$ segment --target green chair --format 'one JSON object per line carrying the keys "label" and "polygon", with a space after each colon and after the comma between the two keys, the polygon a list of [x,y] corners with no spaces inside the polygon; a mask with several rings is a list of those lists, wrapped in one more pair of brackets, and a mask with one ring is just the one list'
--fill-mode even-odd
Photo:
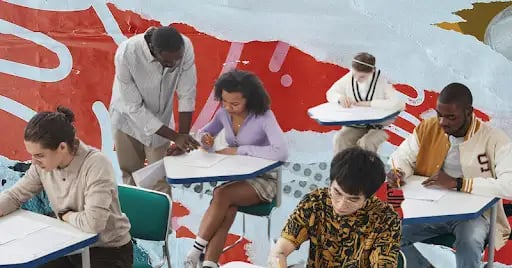
{"label": "green chair", "polygon": [[451,234],[444,234],[437,236],[423,241],[421,242],[428,244],[440,245],[452,248],[455,241],[455,236]]}
{"label": "green chair", "polygon": [[[168,239],[169,231],[169,225],[171,214],[172,202],[168,195],[155,191],[127,185],[118,185],[119,199],[122,212],[128,217],[131,225],[130,233],[133,238],[152,241],[164,241],[163,250],[163,261],[154,267],[160,267],[166,262],[169,268],[171,268],[171,263],[169,253]],[[134,263],[134,267],[153,267],[153,266],[146,263]]]}
{"label": "green chair", "polygon": [[398,266],[396,267],[401,268],[407,268],[407,264],[406,259],[404,254],[400,249],[398,257]]}
{"label": "green chair", "polygon": [[280,167],[271,172],[276,174],[277,187],[276,196],[270,203],[263,203],[255,205],[239,207],[237,212],[242,212],[242,233],[239,238],[232,244],[227,246],[222,250],[225,252],[231,249],[241,242],[245,236],[246,225],[245,227],[246,217],[245,219],[246,214],[263,217],[267,218],[267,237],[268,241],[271,241],[271,234],[270,236],[271,228],[271,214],[275,208],[279,207],[281,203],[281,185],[282,171]]}

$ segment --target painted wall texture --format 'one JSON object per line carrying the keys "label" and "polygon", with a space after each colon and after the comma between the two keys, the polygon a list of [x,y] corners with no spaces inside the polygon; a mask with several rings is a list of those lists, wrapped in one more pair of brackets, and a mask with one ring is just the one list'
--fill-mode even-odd
{"label": "painted wall texture", "polygon": [[[172,24],[191,39],[194,45],[198,75],[197,100],[193,129],[201,127],[211,118],[218,106],[212,96],[213,83],[220,74],[231,68],[250,70],[260,76],[272,98],[272,108],[289,141],[291,156],[284,170],[283,205],[273,215],[272,236],[277,237],[287,216],[306,192],[327,185],[333,127],[320,126],[306,115],[307,108],[324,102],[325,91],[338,79],[348,72],[352,55],[363,50],[376,55],[378,66],[407,100],[407,108],[387,130],[391,136],[380,152],[384,158],[408,136],[422,119],[432,115],[439,90],[448,83],[457,81],[466,84],[473,92],[478,117],[512,134],[512,44],[512,1],[504,1],[421,1],[401,0],[391,3],[374,0],[340,1],[323,0],[319,1],[288,0],[276,1],[224,0],[152,1],[0,0],[0,122],[3,130],[0,139],[0,154],[5,161],[30,159],[23,146],[23,130],[27,120],[38,110],[54,109],[58,105],[69,106],[76,112],[79,139],[108,153],[116,166],[107,108],[110,102],[114,72],[113,57],[118,44],[132,35],[144,32],[149,26]],[[172,256],[177,265],[191,244],[201,216],[209,202],[211,190],[215,185],[186,185],[175,188],[174,225],[178,237],[173,239]],[[259,227],[267,221],[250,217],[249,229],[245,242],[222,257],[221,262],[244,260],[260,264],[265,262],[269,244]],[[512,248],[510,244],[497,253],[497,261],[512,264]],[[306,259],[307,246],[293,255],[293,263]],[[241,230],[238,218],[228,239],[233,242]],[[9,182],[0,184],[0,190],[10,187],[16,178],[9,177]],[[8,179],[0,169],[0,179]]]}

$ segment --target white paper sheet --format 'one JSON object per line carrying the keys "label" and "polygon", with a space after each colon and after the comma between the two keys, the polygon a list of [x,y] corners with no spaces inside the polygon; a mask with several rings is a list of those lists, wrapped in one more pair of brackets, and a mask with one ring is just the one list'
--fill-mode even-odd
{"label": "white paper sheet", "polygon": [[71,234],[58,230],[57,228],[48,226],[48,228],[40,229],[24,237],[22,237],[0,246],[0,264],[5,263],[16,263],[25,262],[30,259],[34,259],[45,255],[53,251],[66,247],[74,241],[75,237]]}
{"label": "white paper sheet", "polygon": [[215,153],[209,153],[203,150],[196,150],[189,153],[190,156],[194,156],[193,157],[186,158],[188,159],[183,162],[184,165],[192,167],[209,168],[226,158],[226,155],[219,154]]}
{"label": "white paper sheet", "polygon": [[411,181],[406,181],[407,183],[401,187],[405,199],[427,200],[428,201],[436,201],[440,199],[447,194],[447,190],[431,188],[424,187],[421,180],[409,180]]}
{"label": "white paper sheet", "polygon": [[[220,266],[220,268],[265,268],[263,267],[252,264],[239,261],[233,261],[228,263],[227,263],[224,265]],[[305,268],[305,265],[299,264],[295,264],[291,265],[289,265],[285,268]]]}
{"label": "white paper sheet", "polygon": [[154,163],[136,171],[132,173],[133,178],[137,186],[144,188],[152,189],[156,182],[162,178],[166,176],[164,162],[165,161],[161,160]]}
{"label": "white paper sheet", "polygon": [[38,222],[32,221],[28,219],[18,216],[8,218],[0,219],[0,245],[8,243],[14,240],[19,239],[25,237],[30,234],[42,229],[49,227],[48,225]]}
{"label": "white paper sheet", "polygon": [[229,145],[226,140],[225,135],[225,129],[222,129],[217,135],[215,138],[213,147],[213,151],[218,151],[226,148],[230,146]]}
{"label": "white paper sheet", "polygon": [[231,261],[233,262],[226,263],[226,264],[221,266],[221,268],[262,268],[264,267],[254,265],[254,264],[247,263],[239,261]]}

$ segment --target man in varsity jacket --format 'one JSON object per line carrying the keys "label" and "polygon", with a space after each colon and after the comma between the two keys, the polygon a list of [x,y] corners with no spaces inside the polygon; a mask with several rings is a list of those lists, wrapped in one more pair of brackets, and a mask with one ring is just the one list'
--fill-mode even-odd
{"label": "man in varsity jacket", "polygon": [[[391,157],[399,171],[388,173],[388,182],[391,187],[397,187],[397,179],[402,184],[408,183],[406,178],[414,174],[429,177],[422,183],[427,187],[439,187],[473,194],[512,199],[512,144],[508,136],[502,131],[480,121],[473,114],[471,91],[464,85],[459,83],[451,83],[441,91],[436,107],[437,117],[424,120],[415,129],[412,135],[401,144]],[[481,216],[472,220],[460,221],[451,221],[433,224],[403,225],[401,247],[406,256],[409,267],[428,267],[430,263],[414,248],[413,243],[451,232],[457,237],[455,243],[457,267],[463,268],[480,267],[481,255],[489,235],[495,235],[497,249],[501,248],[507,240],[511,230],[504,212],[502,201],[498,202],[497,225],[495,234],[489,234],[490,209]],[[460,205],[464,205],[462,199]]]}
{"label": "man in varsity jacket", "polygon": [[[405,103],[391,84],[385,78],[381,76],[381,71],[375,68],[375,57],[369,53],[363,52],[357,54],[352,60],[352,70],[334,83],[326,93],[326,98],[328,102],[337,104],[344,108],[358,107],[371,107],[396,111],[405,109]],[[386,132],[382,129],[384,125],[391,122],[386,122],[385,124],[375,125],[365,125],[345,126],[334,136],[334,155],[342,151],[347,148],[357,146],[370,151],[376,152],[381,144],[387,140],[388,136]]]}

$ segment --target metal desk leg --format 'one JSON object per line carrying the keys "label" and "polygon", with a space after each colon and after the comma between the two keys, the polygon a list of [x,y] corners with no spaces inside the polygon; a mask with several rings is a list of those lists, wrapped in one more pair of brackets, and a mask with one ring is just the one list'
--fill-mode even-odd
{"label": "metal desk leg", "polygon": [[488,254],[488,262],[486,267],[489,268],[495,267],[493,265],[494,261],[495,245],[495,236],[496,226],[497,208],[498,202],[491,207],[491,213],[490,218],[491,216],[490,223],[489,237]]}
{"label": "metal desk leg", "polygon": [[89,247],[85,247],[87,248],[84,248],[81,255],[82,257],[82,268],[90,268],[90,254]]}

